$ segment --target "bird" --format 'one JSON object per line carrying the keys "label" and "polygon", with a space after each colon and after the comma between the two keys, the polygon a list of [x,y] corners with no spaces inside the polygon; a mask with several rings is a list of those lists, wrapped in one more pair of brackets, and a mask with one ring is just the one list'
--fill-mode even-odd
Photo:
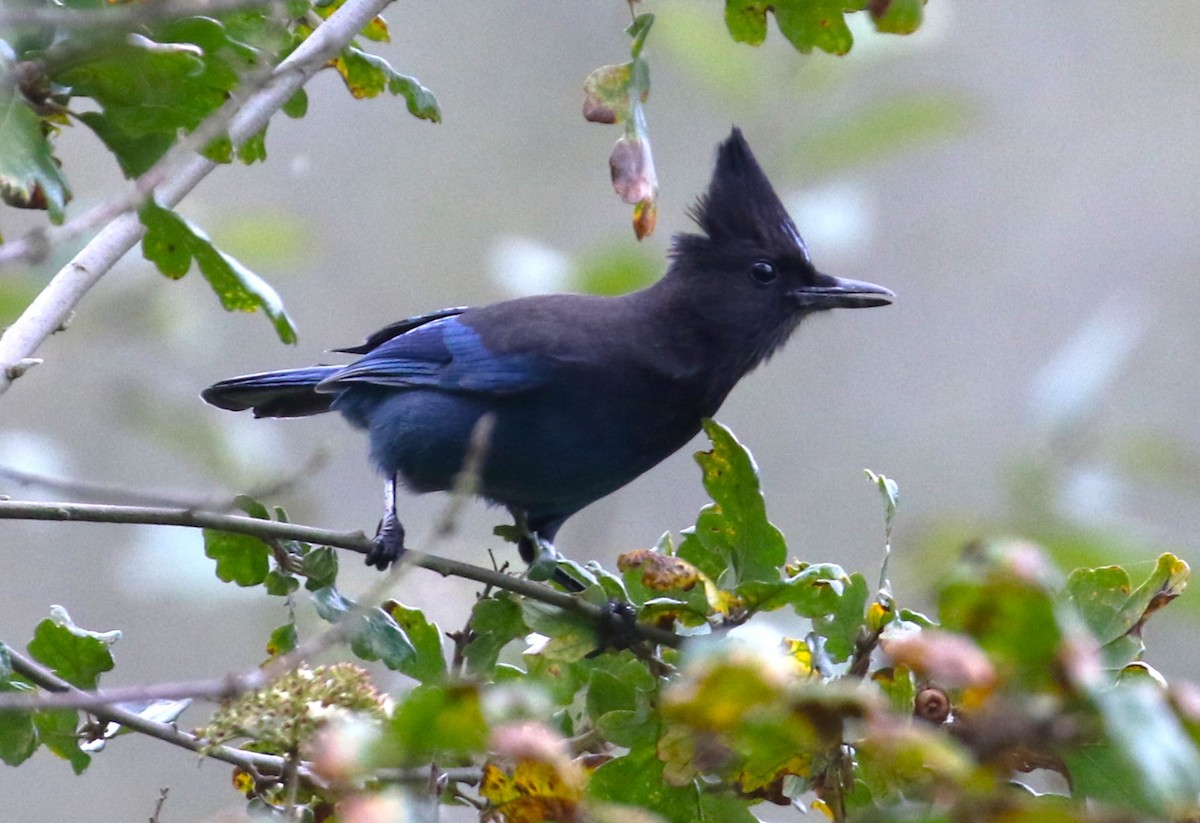
{"label": "bird", "polygon": [[405,552],[405,531],[397,512],[397,490],[401,485],[416,493],[451,490],[471,451],[472,433],[482,418],[490,421],[490,434],[474,490],[480,498],[507,508],[520,529],[519,551],[526,564],[558,556],[552,542],[566,519],[632,481],[690,442],[742,378],[780,349],[805,317],[830,309],[889,305],[896,295],[881,285],[823,274],[815,267],[808,248],[738,127],[717,148],[711,181],[688,213],[700,230],[673,236],[665,275],[646,288],[617,296],[558,294],[526,296],[478,307],[449,308],[400,320],[373,333],[359,345],[334,351],[359,356],[346,365],[321,365],[233,377],[213,384],[200,394],[207,403],[231,411],[252,410],[256,417],[291,418],[336,411],[368,435],[371,459],[385,478],[385,511],[365,561],[383,571]]}

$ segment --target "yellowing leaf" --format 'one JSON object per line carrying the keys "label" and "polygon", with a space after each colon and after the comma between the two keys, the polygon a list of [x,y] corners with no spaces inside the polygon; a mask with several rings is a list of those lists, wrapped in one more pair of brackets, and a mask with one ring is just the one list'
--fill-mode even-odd
{"label": "yellowing leaf", "polygon": [[642,549],[625,553],[618,558],[618,568],[623,572],[633,568],[640,568],[642,572],[641,583],[652,591],[690,590],[704,577],[695,566],[677,557],[667,555],[651,550]]}
{"label": "yellowing leaf", "polygon": [[798,675],[806,677],[813,674],[813,659],[812,650],[803,639],[784,638],[782,644],[787,657],[795,664]]}
{"label": "yellowing leaf", "polygon": [[568,823],[577,820],[580,802],[583,792],[578,773],[566,774],[552,763],[540,760],[521,759],[511,772],[490,761],[484,765],[479,790],[481,796],[489,802],[489,819],[503,820],[507,823],[539,823],[545,821]]}

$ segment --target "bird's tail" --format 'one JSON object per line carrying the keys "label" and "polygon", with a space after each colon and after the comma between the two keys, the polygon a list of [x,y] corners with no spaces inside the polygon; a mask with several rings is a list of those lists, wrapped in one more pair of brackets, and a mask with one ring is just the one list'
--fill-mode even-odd
{"label": "bird's tail", "polygon": [[234,411],[252,409],[256,417],[301,417],[327,412],[338,395],[334,393],[318,393],[315,386],[343,367],[337,366],[315,366],[306,368],[285,370],[240,376],[217,382],[201,392],[201,398],[208,403],[223,409]]}

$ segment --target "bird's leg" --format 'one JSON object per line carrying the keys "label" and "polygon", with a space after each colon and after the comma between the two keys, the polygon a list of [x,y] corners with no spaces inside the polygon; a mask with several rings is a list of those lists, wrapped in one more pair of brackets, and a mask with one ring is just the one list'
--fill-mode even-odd
{"label": "bird's leg", "polygon": [[405,530],[396,513],[396,477],[393,473],[385,482],[385,513],[373,541],[373,545],[366,557],[366,564],[384,570],[392,563],[398,560],[404,553]]}
{"label": "bird's leg", "polygon": [[[583,590],[584,586],[557,566],[561,557],[549,539],[543,537],[540,530],[548,529],[546,524],[536,527],[530,524],[526,512],[509,506],[510,513],[514,519],[514,525],[520,557],[528,564],[527,575],[529,579],[537,581],[553,580],[569,592],[577,593]],[[549,527],[550,535],[554,533],[558,524],[553,522]]]}
{"label": "bird's leg", "polygon": [[528,577],[533,580],[544,581],[558,576],[556,567],[559,556],[552,543],[540,536],[537,529],[530,525],[526,512],[511,507],[509,512],[513,515],[518,536],[518,548],[521,559],[528,564]]}

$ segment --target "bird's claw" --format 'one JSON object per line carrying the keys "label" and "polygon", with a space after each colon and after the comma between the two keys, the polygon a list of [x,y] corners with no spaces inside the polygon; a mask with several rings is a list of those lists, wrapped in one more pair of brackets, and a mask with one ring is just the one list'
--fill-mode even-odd
{"label": "bird's claw", "polygon": [[406,550],[405,545],[405,529],[393,512],[389,512],[381,522],[373,541],[372,547],[366,556],[366,565],[375,567],[380,570],[385,570],[391,564],[399,560]]}
{"label": "bird's claw", "polygon": [[637,611],[630,603],[617,599],[611,599],[602,608],[602,618],[597,625],[598,647],[584,657],[591,659],[598,656],[608,649],[621,650],[630,648],[641,639],[637,632]]}

